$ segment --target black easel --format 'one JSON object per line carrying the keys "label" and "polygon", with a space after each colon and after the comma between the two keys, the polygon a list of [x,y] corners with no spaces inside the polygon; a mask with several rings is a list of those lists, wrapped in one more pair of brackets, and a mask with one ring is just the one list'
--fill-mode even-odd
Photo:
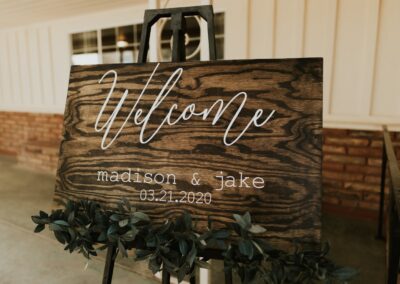
{"label": "black easel", "polygon": [[[216,48],[214,26],[214,15],[212,5],[207,5],[205,6],[197,6],[180,8],[160,9],[153,9],[145,11],[138,59],[138,63],[146,63],[149,46],[149,41],[151,28],[160,18],[171,18],[171,28],[173,32],[172,57],[172,62],[182,62],[186,60],[186,56],[184,40],[186,29],[186,22],[185,17],[192,16],[199,16],[204,19],[207,23],[209,46],[209,54],[210,60],[216,60]],[[117,254],[117,250],[115,246],[111,245],[107,248],[107,253],[102,284],[111,284],[112,280],[114,265]],[[221,259],[223,258],[219,250],[209,250],[202,256],[204,260],[215,259]],[[162,284],[170,284],[170,273],[164,269],[162,271]],[[232,284],[232,269],[225,269],[225,284]],[[195,284],[196,280],[194,275],[190,279],[190,284]]]}
{"label": "black easel", "polygon": [[185,17],[192,16],[200,16],[207,22],[208,28],[209,52],[210,60],[216,60],[216,50],[214,26],[214,15],[212,5],[208,5],[204,6],[197,6],[180,8],[160,9],[145,10],[144,21],[142,31],[141,40],[138,59],[138,63],[145,63],[147,59],[147,55],[149,47],[149,39],[152,26],[161,18],[171,18],[171,28],[173,32],[172,58],[172,62],[182,62],[186,60],[184,38],[186,30]]}

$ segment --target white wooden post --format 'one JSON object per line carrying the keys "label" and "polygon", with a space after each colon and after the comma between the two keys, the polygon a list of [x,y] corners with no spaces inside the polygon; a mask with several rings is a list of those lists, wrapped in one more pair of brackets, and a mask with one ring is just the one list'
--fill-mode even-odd
{"label": "white wooden post", "polygon": [[[157,62],[159,61],[158,54],[159,43],[158,36],[158,31],[159,27],[158,23],[152,26],[151,33],[149,41],[149,61],[152,62]],[[161,8],[160,4],[160,0],[148,0],[148,8],[151,9],[159,9]]]}
{"label": "white wooden post", "polygon": [[[200,58],[202,61],[207,60],[209,60],[209,51],[208,36],[207,23],[202,18],[200,28],[201,32],[200,39],[200,47],[201,45],[200,52]],[[200,4],[203,5],[212,5],[213,0],[200,0]],[[199,283],[202,284],[204,283]]]}

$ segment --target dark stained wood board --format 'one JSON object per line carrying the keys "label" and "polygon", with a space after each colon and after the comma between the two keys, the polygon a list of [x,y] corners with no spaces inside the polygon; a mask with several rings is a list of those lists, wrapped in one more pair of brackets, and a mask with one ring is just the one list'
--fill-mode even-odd
{"label": "dark stained wood board", "polygon": [[[157,64],[128,64],[81,66],[72,66],[65,113],[63,138],[60,148],[60,156],[54,200],[58,203],[67,199],[93,199],[113,209],[123,196],[128,198],[137,208],[144,211],[160,223],[186,209],[199,220],[198,229],[202,230],[209,215],[221,221],[231,220],[234,213],[243,214],[248,211],[252,214],[254,221],[269,229],[263,236],[276,245],[286,249],[295,241],[306,243],[318,242],[320,237],[322,93],[322,58],[299,59],[245,60],[205,62],[160,63],[138,103],[138,99]],[[146,116],[167,80],[178,68],[182,68],[182,75],[170,92],[152,113],[142,139],[150,137],[170,110],[172,104],[177,104],[177,109],[172,112],[171,121],[176,120],[186,106],[195,103],[195,110],[199,112],[212,106],[220,98],[226,105],[237,93],[244,92],[248,95],[245,104],[227,137],[229,143],[244,129],[258,108],[264,110],[260,121],[274,111],[269,121],[261,127],[251,126],[237,142],[229,146],[224,143],[224,133],[243,99],[241,94],[226,109],[216,123],[212,125],[218,107],[213,108],[206,120],[194,115],[189,120],[163,126],[150,142],[144,144],[139,141],[139,134],[143,125],[136,125],[134,118],[137,110],[142,109],[141,119]],[[108,145],[137,102],[135,110],[114,142],[107,148],[101,148],[104,131],[99,129],[106,123],[127,89],[128,93],[103,145]],[[95,122],[111,88],[114,77],[110,73],[99,83],[104,74],[113,69],[118,75],[116,86],[95,131]],[[234,177],[237,182],[235,186],[220,190],[220,175]],[[194,203],[180,201],[186,195],[180,191],[193,192],[197,195]],[[262,188],[256,188],[248,181],[257,177],[262,178],[266,185]],[[164,183],[143,182],[145,174],[156,176],[158,182],[164,177]],[[245,177],[250,177],[245,181],[251,188],[239,187],[240,172]],[[195,171],[201,184],[197,186],[191,183]],[[211,204],[205,204],[206,196],[212,196]],[[160,202],[164,195],[168,193],[167,202]],[[203,204],[196,203],[203,193]],[[141,189],[143,198],[146,191],[146,200],[140,200]],[[131,180],[128,182],[128,170],[131,169]],[[139,180],[132,182],[134,174]],[[165,184],[169,174],[169,184]]]}

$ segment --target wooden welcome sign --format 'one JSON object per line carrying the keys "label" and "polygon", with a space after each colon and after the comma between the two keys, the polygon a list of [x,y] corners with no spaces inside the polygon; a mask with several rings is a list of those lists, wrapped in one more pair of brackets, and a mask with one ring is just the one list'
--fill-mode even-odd
{"label": "wooden welcome sign", "polygon": [[255,222],[268,229],[264,236],[277,246],[284,247],[296,240],[315,242],[319,240],[320,214],[322,101],[322,58],[304,59],[250,60],[203,62],[77,66],[72,67],[65,115],[64,136],[61,147],[55,197],[57,202],[67,199],[92,199],[112,208],[125,196],[139,209],[149,214],[156,221],[163,222],[168,218],[187,210],[199,221],[199,231],[206,223],[208,216],[221,221],[231,220],[234,213],[243,214],[249,210]]}

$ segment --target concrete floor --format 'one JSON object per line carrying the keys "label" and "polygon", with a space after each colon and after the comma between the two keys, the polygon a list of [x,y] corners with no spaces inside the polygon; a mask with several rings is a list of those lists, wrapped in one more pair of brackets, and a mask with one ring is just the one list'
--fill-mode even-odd
{"label": "concrete floor", "polygon": [[[34,225],[29,216],[36,214],[39,209],[49,211],[51,207],[54,184],[54,175],[39,173],[21,168],[11,159],[0,156],[0,250],[2,256],[0,260],[0,284],[39,283],[72,283],[76,284],[91,283],[101,283],[103,264],[102,259],[97,258],[91,261],[85,271],[86,260],[79,254],[69,254],[64,251],[61,245],[56,242],[49,232],[33,233]],[[385,251],[384,243],[374,240],[374,234],[375,224],[361,221],[341,218],[331,215],[323,215],[323,239],[329,240],[332,246],[332,256],[338,263],[351,266],[359,269],[361,273],[357,280],[351,283],[375,284],[384,283]],[[154,279],[150,279],[139,274],[129,270],[123,265],[116,265],[113,284],[135,283],[146,284],[157,283]],[[135,271],[145,271],[145,264],[141,264],[143,269]]]}
{"label": "concrete floor", "polygon": [[371,222],[353,219],[346,219],[332,215],[324,214],[322,220],[322,236],[323,240],[329,241],[331,245],[331,251],[330,256],[337,264],[350,266],[359,270],[360,274],[352,283],[357,284],[382,284],[385,280],[385,241],[380,241],[375,239],[376,229],[376,224]]}

